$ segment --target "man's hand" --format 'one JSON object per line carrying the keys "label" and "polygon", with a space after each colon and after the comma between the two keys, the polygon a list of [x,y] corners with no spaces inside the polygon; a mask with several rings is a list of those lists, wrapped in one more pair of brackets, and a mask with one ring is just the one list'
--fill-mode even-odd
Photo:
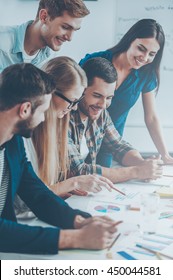
{"label": "man's hand", "polygon": [[75,229],[79,229],[88,224],[94,222],[92,221],[97,221],[102,222],[106,224],[106,223],[110,225],[114,224],[116,222],[107,216],[96,216],[88,218],[83,218],[82,216],[78,215],[77,215],[74,220],[74,227]]}
{"label": "man's hand", "polygon": [[80,230],[79,244],[80,248],[89,249],[104,249],[110,246],[112,243],[115,237],[115,232],[117,232],[117,225],[121,223],[121,221],[117,222],[114,221],[107,217],[92,217],[94,218],[89,218],[82,222],[82,226]]}
{"label": "man's hand", "polygon": [[61,230],[60,232],[59,243],[59,249],[70,248],[94,249],[103,249],[109,247],[111,243],[112,243],[114,239],[114,235],[117,230],[117,225],[121,223],[123,221],[116,222],[108,217],[104,216],[105,217],[93,217],[86,219],[78,215],[76,217],[74,222],[75,230]]}
{"label": "man's hand", "polygon": [[160,159],[145,159],[140,165],[136,167],[137,169],[137,178],[141,180],[145,180],[146,179],[150,180],[154,180],[162,177],[163,169],[162,165],[163,163],[164,162]]}

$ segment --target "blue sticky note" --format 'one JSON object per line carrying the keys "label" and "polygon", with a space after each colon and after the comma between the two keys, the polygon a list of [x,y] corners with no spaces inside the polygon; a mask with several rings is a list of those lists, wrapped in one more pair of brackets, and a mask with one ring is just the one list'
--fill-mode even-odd
{"label": "blue sticky note", "polygon": [[118,251],[120,252],[116,252],[123,257],[128,260],[138,260],[132,256],[124,251]]}

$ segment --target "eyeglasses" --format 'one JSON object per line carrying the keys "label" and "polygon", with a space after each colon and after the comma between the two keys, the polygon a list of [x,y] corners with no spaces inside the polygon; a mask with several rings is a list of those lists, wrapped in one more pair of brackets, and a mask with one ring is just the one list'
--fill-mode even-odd
{"label": "eyeglasses", "polygon": [[54,94],[59,97],[68,102],[69,103],[69,107],[68,105],[67,109],[70,109],[79,103],[84,97],[84,92],[82,95],[78,100],[74,101],[72,101],[66,97],[59,91],[55,91]]}

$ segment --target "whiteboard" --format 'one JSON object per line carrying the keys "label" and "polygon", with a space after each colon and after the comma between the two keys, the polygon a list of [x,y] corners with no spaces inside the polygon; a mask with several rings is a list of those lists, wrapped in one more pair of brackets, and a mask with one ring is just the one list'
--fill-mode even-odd
{"label": "whiteboard", "polygon": [[[143,18],[152,18],[158,21],[162,26],[165,34],[166,40],[161,66],[161,79],[160,88],[158,94],[156,98],[157,107],[157,111],[160,118],[161,122],[164,127],[173,127],[173,0],[117,0],[116,19],[116,36],[115,41],[118,42],[121,38],[134,23],[139,20]],[[142,103],[139,99],[137,103],[133,108],[130,113],[127,121],[127,125],[132,126],[141,126],[144,124],[143,117],[143,112]]]}

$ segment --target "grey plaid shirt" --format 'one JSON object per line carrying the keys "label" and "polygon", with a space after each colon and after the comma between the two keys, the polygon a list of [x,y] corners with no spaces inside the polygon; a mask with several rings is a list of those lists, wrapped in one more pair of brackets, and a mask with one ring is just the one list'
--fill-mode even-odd
{"label": "grey plaid shirt", "polygon": [[72,111],[70,117],[70,123],[68,136],[69,136],[69,147],[70,168],[70,172],[69,177],[73,176],[96,173],[102,175],[102,167],[96,164],[96,157],[100,149],[103,144],[105,152],[111,153],[114,159],[120,163],[127,152],[134,149],[131,145],[123,140],[115,128],[107,110],[104,110],[101,114],[98,120],[93,121],[89,121],[85,134],[86,138],[86,142],[89,150],[89,154],[85,160],[85,162],[80,154],[80,149],[82,138],[84,131],[84,126],[82,122],[80,117],[79,110],[75,111]]}

